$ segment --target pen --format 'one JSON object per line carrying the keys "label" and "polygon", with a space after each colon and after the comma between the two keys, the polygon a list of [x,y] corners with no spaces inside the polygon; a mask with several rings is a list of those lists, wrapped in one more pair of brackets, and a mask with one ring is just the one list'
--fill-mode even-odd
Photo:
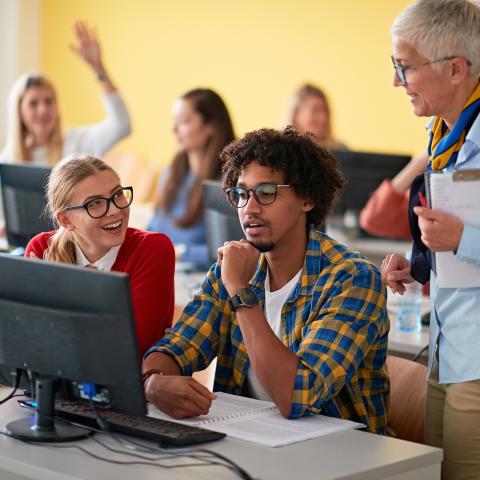
{"label": "pen", "polygon": [[419,200],[422,207],[427,208],[428,206],[426,200],[424,196],[420,191],[418,194],[418,196]]}

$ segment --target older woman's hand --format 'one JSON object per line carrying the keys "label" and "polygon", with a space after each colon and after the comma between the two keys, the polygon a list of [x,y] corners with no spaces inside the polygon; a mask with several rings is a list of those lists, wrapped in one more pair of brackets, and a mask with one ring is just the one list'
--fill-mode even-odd
{"label": "older woman's hand", "polygon": [[402,255],[394,253],[395,254],[390,254],[382,261],[381,270],[382,279],[391,290],[394,293],[399,293],[403,295],[405,291],[405,283],[409,283],[414,280],[410,273],[410,262]]}
{"label": "older woman's hand", "polygon": [[421,240],[432,252],[454,251],[458,249],[465,224],[457,217],[448,213],[424,207],[415,207],[414,212],[419,218],[419,227],[422,233]]}

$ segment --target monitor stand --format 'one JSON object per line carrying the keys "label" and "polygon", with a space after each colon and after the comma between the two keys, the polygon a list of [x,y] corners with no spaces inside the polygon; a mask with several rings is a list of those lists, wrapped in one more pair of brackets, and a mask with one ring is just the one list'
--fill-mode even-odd
{"label": "monitor stand", "polygon": [[66,424],[55,422],[54,413],[55,385],[56,379],[49,377],[40,377],[36,379],[36,398],[37,406],[34,415],[8,423],[5,428],[7,434],[13,437],[24,441],[39,442],[69,442],[84,439],[91,435],[91,432],[81,428]]}

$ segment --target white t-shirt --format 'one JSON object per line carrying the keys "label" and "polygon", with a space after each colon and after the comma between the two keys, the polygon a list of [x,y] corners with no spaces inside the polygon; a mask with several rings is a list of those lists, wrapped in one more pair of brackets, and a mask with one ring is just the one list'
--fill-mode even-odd
{"label": "white t-shirt", "polygon": [[[281,289],[271,292],[270,287],[269,273],[267,268],[267,274],[265,284],[265,316],[272,330],[279,339],[282,340],[281,323],[282,325],[281,311],[285,302],[289,297],[299,280],[301,275],[302,269],[286,284]],[[270,397],[265,391],[258,380],[251,366],[247,373],[247,383],[250,394],[253,398],[271,401]]]}

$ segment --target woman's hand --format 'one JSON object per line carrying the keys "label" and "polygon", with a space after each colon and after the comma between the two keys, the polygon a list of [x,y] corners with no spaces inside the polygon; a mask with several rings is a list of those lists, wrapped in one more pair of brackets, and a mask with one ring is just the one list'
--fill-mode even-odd
{"label": "woman's hand", "polygon": [[403,295],[405,291],[405,284],[414,281],[410,274],[410,262],[403,256],[395,253],[387,255],[383,261],[381,267],[381,273],[382,279],[391,290],[394,293],[399,293]]}
{"label": "woman's hand", "polygon": [[101,56],[101,49],[96,30],[91,27],[84,21],[76,21],[73,27],[73,31],[76,42],[71,44],[69,48],[88,64],[90,65],[97,75],[104,75],[105,73]]}

